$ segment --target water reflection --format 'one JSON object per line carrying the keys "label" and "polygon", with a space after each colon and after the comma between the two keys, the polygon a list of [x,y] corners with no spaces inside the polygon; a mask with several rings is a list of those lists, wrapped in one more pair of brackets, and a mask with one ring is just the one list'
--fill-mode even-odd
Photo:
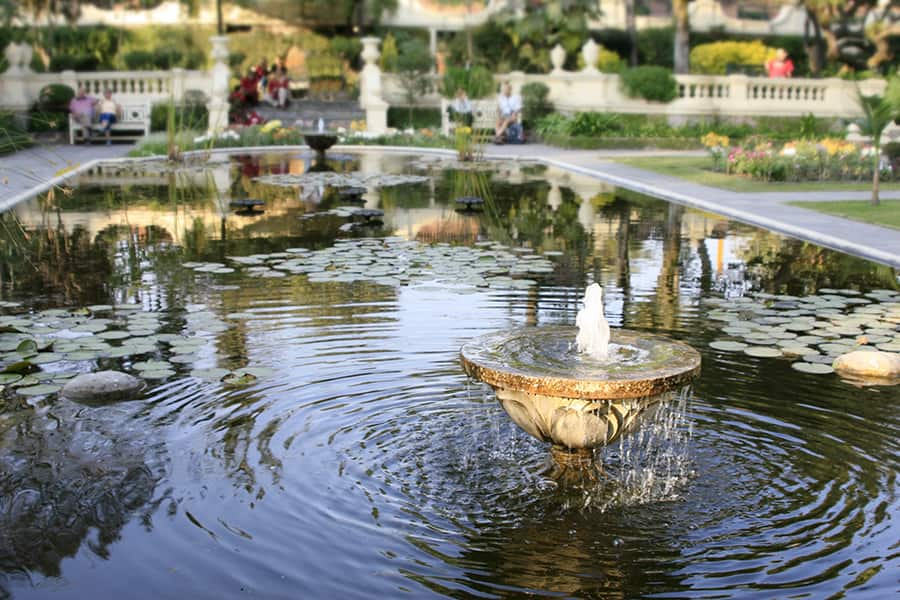
{"label": "water reflection", "polygon": [[[317,283],[300,274],[270,279],[193,272],[181,263],[334,245],[347,218],[329,212],[343,202],[335,189],[263,185],[256,174],[309,172],[310,155],[246,156],[175,173],[156,170],[86,174],[72,196],[43,197],[0,216],[0,297],[37,308],[131,301],[164,313],[165,331],[176,331],[204,311],[227,323],[196,358],[200,368],[272,365],[276,375],[238,390],[191,378],[185,365],[169,383],[153,386],[138,403],[88,408],[52,399],[30,405],[5,389],[0,406],[0,566],[6,589],[21,597],[49,595],[34,584],[46,578],[65,582],[61,595],[85,595],[90,590],[151,596],[224,597],[245,589],[266,597],[435,595],[500,597],[524,594],[611,597],[811,593],[825,596],[859,584],[890,591],[896,529],[889,522],[895,509],[900,397],[895,389],[864,390],[792,372],[788,364],[706,351],[718,328],[704,319],[703,298],[744,295],[749,289],[802,295],[823,287],[898,288],[895,270],[706,214],[617,190],[587,178],[525,163],[502,163],[487,171],[424,169],[402,155],[332,157],[335,171],[430,173],[429,183],[366,189],[365,206],[385,210],[383,233],[423,242],[472,245],[490,240],[552,254],[556,269],[526,289],[465,288],[441,272],[430,282],[399,286],[368,281]],[[610,323],[671,334],[704,350],[704,369],[689,416],[696,429],[690,446],[695,474],[676,500],[602,510],[586,494],[549,485],[538,476],[546,451],[511,425],[493,399],[465,381],[455,355],[463,341],[489,330],[521,324],[572,323],[586,281],[604,284]],[[243,198],[264,199],[264,214],[235,215],[228,202]],[[481,212],[457,212],[456,196],[481,193],[488,202]],[[102,579],[87,565],[98,555],[109,563]],[[191,571],[192,578],[159,577],[175,565]]]}

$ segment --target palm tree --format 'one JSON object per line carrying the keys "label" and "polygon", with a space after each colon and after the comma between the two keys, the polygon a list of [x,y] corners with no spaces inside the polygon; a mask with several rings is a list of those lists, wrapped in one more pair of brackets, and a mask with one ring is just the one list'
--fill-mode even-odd
{"label": "palm tree", "polygon": [[673,0],[673,16],[675,24],[674,51],[674,67],[675,73],[688,73],[689,69],[689,23],[688,0]]}
{"label": "palm tree", "polygon": [[880,202],[879,193],[880,179],[881,139],[884,131],[898,116],[898,110],[892,101],[883,96],[875,95],[867,96],[858,91],[858,100],[863,113],[859,123],[861,133],[871,137],[873,148],[873,175],[872,204],[877,206]]}

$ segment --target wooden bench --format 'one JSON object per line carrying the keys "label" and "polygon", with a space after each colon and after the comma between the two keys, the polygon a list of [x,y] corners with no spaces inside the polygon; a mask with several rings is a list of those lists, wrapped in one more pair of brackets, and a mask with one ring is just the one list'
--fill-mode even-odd
{"label": "wooden bench", "polygon": [[[149,134],[151,121],[151,102],[120,102],[121,110],[120,118],[111,126],[112,138],[121,139],[138,140]],[[83,126],[74,119],[70,113],[69,118],[69,134],[70,144],[75,144],[76,132],[84,136]],[[96,119],[91,128],[95,135],[102,131],[102,127]]]}

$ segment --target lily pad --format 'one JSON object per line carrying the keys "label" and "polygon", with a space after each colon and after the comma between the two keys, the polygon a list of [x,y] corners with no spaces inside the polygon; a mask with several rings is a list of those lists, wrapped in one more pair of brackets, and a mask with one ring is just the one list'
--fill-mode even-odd
{"label": "lily pad", "polygon": [[740,342],[724,340],[716,340],[709,344],[710,347],[717,350],[729,352],[734,352],[743,350],[749,347],[747,344]]}
{"label": "lily pad", "polygon": [[744,353],[750,356],[761,358],[774,358],[783,356],[782,350],[777,348],[753,346],[744,349]]}
{"label": "lily pad", "polygon": [[150,360],[148,361],[143,361],[137,362],[132,365],[132,368],[139,371],[149,371],[170,370],[171,365],[168,361]]}
{"label": "lily pad", "polygon": [[834,370],[831,366],[827,364],[804,362],[795,362],[791,365],[793,369],[802,372],[812,374],[829,374],[834,372]]}
{"label": "lily pad", "polygon": [[26,396],[31,396],[46,395],[56,393],[63,388],[61,387],[63,386],[51,384],[41,384],[24,387],[20,387],[16,390],[18,394]]}
{"label": "lily pad", "polygon": [[14,383],[22,379],[24,377],[20,374],[14,373],[0,373],[0,385],[6,385]]}
{"label": "lily pad", "polygon": [[190,372],[191,376],[210,382],[219,382],[224,377],[231,373],[229,370],[220,368],[212,368],[208,369],[195,369]]}

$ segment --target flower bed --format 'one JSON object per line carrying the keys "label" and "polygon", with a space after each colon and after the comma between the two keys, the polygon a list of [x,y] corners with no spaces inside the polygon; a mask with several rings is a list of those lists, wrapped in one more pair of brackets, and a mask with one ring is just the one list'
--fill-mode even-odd
{"label": "flower bed", "polygon": [[[860,145],[840,139],[828,138],[817,140],[794,140],[778,146],[767,140],[756,138],[747,139],[740,145],[731,145],[728,137],[710,133],[701,139],[713,157],[715,170],[733,175],[743,176],[762,181],[786,182],[835,181],[853,182],[871,180],[873,176],[874,160],[874,149],[868,145]],[[889,162],[883,158],[878,162],[882,179],[895,180],[896,176]]]}

